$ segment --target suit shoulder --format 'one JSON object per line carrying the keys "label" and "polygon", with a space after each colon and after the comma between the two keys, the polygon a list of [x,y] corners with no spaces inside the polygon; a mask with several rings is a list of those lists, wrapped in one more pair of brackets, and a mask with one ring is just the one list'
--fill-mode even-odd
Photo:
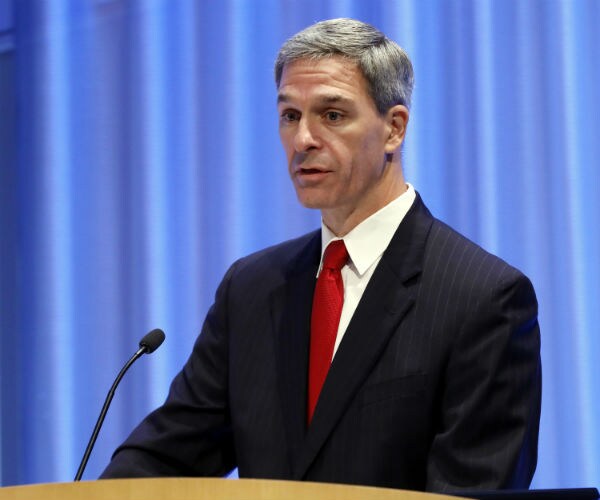
{"label": "suit shoulder", "polygon": [[273,275],[273,273],[281,273],[293,268],[299,264],[310,264],[311,261],[316,259],[317,266],[320,253],[320,231],[317,230],[306,234],[257,251],[239,259],[233,264],[232,269],[237,276],[249,275],[254,276],[258,275],[266,278]]}
{"label": "suit shoulder", "polygon": [[481,284],[493,285],[501,282],[528,279],[521,271],[511,265],[501,258],[487,251],[480,246],[438,219],[434,219],[427,243],[425,257],[425,268],[435,270],[436,274],[455,275],[459,281],[468,282],[472,285]]}

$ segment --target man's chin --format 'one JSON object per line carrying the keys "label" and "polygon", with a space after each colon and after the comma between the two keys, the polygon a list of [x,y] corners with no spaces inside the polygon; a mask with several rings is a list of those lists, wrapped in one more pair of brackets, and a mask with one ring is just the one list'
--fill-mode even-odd
{"label": "man's chin", "polygon": [[297,197],[300,204],[305,208],[321,210],[322,209],[327,208],[327,204],[323,200],[313,197],[309,197],[298,195]]}

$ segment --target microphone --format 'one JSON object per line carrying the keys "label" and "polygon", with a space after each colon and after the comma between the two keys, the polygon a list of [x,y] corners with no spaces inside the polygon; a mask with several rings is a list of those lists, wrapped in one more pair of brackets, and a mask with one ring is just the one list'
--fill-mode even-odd
{"label": "microphone", "polygon": [[165,338],[164,332],[160,329],[154,329],[145,335],[139,342],[139,348],[136,352],[127,362],[120,371],[112,385],[108,393],[100,413],[76,474],[74,481],[80,481],[86,466],[104,420],[114,395],[116,388],[127,371],[136,360],[144,354],[149,354],[155,351],[163,342]]}
{"label": "microphone", "polygon": [[143,353],[150,354],[153,352],[162,344],[165,339],[165,335],[162,330],[157,328],[153,330],[147,334],[140,340],[139,344],[140,350],[144,349],[142,353],[134,355],[134,356],[138,356],[133,360],[137,359]]}

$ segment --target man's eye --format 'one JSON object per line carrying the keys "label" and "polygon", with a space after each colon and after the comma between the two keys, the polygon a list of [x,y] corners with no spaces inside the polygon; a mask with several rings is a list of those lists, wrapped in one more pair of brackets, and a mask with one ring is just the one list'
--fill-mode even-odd
{"label": "man's eye", "polygon": [[328,111],[326,114],[326,119],[329,121],[339,121],[342,117],[341,113],[340,113],[336,111]]}
{"label": "man's eye", "polygon": [[285,122],[291,122],[295,121],[299,119],[299,115],[297,112],[291,111],[285,111],[281,113],[281,120]]}

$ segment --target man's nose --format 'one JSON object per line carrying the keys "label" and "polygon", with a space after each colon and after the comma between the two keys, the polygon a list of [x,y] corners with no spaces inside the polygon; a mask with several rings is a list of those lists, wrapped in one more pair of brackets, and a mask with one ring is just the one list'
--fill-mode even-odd
{"label": "man's nose", "polygon": [[315,125],[311,123],[304,117],[299,120],[295,136],[294,137],[294,147],[297,152],[305,152],[311,149],[319,147],[319,141],[316,134]]}

